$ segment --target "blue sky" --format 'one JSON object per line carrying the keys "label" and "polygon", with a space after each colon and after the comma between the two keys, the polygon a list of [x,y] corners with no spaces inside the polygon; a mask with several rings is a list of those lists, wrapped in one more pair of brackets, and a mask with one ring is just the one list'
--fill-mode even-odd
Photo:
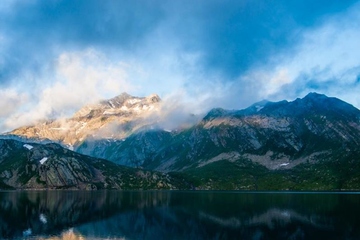
{"label": "blue sky", "polygon": [[135,0],[131,1],[59,0],[39,1],[2,0],[0,8],[0,93],[2,100],[0,104],[0,133],[25,124],[29,124],[40,119],[71,115],[83,105],[126,92],[142,97],[156,92],[166,101],[179,103],[187,111],[198,113],[216,107],[235,109],[243,108],[257,101],[264,99],[275,101],[285,99],[292,100],[314,91],[341,98],[360,108],[360,1],[317,0],[313,1],[270,0],[266,1],[252,0],[225,1],[215,0],[192,1],[184,0],[161,1],[153,0]]}

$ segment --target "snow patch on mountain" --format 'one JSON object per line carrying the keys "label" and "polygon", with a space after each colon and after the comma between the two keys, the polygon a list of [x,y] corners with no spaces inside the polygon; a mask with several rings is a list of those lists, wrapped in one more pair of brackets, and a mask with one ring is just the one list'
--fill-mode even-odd
{"label": "snow patch on mountain", "polygon": [[42,166],[48,159],[49,158],[45,157],[43,158],[39,161]]}
{"label": "snow patch on mountain", "polygon": [[127,100],[127,104],[128,103],[132,105],[140,102],[142,101],[139,99],[133,98],[135,99],[131,99]]}
{"label": "snow patch on mountain", "polygon": [[278,166],[282,167],[280,166],[286,166],[290,164],[288,163],[283,163]]}
{"label": "snow patch on mountain", "polygon": [[33,146],[28,144],[24,144],[23,147],[28,148],[26,149],[30,150],[34,147]]}
{"label": "snow patch on mountain", "polygon": [[259,105],[255,106],[257,112],[259,112],[262,108],[263,110],[264,106],[260,106]]}
{"label": "snow patch on mountain", "polygon": [[115,108],[115,106],[111,100],[109,101],[108,101],[111,107],[114,108]]}

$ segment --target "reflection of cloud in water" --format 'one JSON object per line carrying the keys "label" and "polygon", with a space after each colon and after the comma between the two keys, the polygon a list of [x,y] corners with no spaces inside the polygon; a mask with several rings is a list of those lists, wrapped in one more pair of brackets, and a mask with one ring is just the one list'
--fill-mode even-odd
{"label": "reflection of cloud in water", "polygon": [[290,209],[284,210],[273,208],[275,209],[270,209],[266,212],[260,215],[256,215],[249,219],[247,224],[250,225],[264,224],[271,229],[273,229],[277,226],[284,226],[294,222],[298,222],[311,225],[314,227],[324,229],[332,229],[331,222],[323,223],[325,222],[320,222],[323,218],[319,216],[315,215],[309,217],[305,215],[300,214],[295,211]]}
{"label": "reflection of cloud in water", "polygon": [[47,219],[45,215],[44,214],[40,214],[39,219],[43,224],[46,224],[47,223]]}
{"label": "reflection of cloud in water", "polygon": [[270,209],[264,213],[251,216],[247,219],[242,219],[234,217],[226,218],[222,218],[208,214],[204,212],[199,212],[199,217],[225,227],[238,228],[242,226],[254,226],[265,225],[270,229],[274,229],[277,227],[285,227],[285,226],[295,222],[311,225],[314,227],[322,229],[333,229],[332,220],[326,219],[327,221],[322,217],[315,215],[308,216],[300,214],[293,210],[289,209],[283,210],[274,208]]}
{"label": "reflection of cloud in water", "polygon": [[219,225],[233,228],[237,228],[241,226],[242,225],[240,219],[238,219],[234,217],[229,218],[225,219],[207,214],[203,212],[200,212],[199,215],[200,219],[205,219],[213,222]]}

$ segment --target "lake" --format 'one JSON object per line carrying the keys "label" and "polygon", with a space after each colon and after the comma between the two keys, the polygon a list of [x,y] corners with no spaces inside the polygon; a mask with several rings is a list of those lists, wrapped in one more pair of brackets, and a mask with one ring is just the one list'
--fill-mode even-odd
{"label": "lake", "polygon": [[360,194],[332,193],[299,193],[277,192],[223,192],[191,191],[187,192],[177,191],[10,191],[0,193],[0,239],[142,239],[360,239]]}

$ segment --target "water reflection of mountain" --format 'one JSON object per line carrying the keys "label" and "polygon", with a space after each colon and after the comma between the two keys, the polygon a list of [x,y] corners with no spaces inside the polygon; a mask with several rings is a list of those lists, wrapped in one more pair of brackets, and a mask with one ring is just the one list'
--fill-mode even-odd
{"label": "water reflection of mountain", "polygon": [[[351,239],[351,237],[359,236],[359,231],[353,228],[345,229],[336,229],[335,222],[335,218],[329,218],[318,215],[309,216],[303,215],[291,210],[272,209],[262,214],[251,217],[246,213],[241,217],[222,218],[202,212],[195,213],[183,208],[156,208],[152,209],[131,211],[117,215],[108,219],[85,224],[77,228],[77,231],[84,236],[88,236],[104,238],[113,237],[131,239]],[[102,229],[100,233],[95,229]]]}
{"label": "water reflection of mountain", "polygon": [[312,194],[271,194],[192,192],[168,192],[164,191],[144,192],[98,191],[91,192],[63,191],[34,192],[0,192],[0,238],[20,238],[26,235],[46,238],[50,236],[67,236],[71,234],[88,238],[160,239],[307,239],[321,238],[332,239],[358,239],[360,235],[360,223],[358,223],[360,195]]}
{"label": "water reflection of mountain", "polygon": [[[20,192],[0,192],[0,238],[8,238],[21,237],[29,235],[55,235],[60,233],[65,229],[101,219],[110,217],[122,211],[132,209],[141,208],[155,204],[161,201],[161,194],[154,199],[149,195],[136,195],[135,199],[132,195],[121,192],[103,191],[24,191]],[[162,201],[161,204],[167,204]]]}

